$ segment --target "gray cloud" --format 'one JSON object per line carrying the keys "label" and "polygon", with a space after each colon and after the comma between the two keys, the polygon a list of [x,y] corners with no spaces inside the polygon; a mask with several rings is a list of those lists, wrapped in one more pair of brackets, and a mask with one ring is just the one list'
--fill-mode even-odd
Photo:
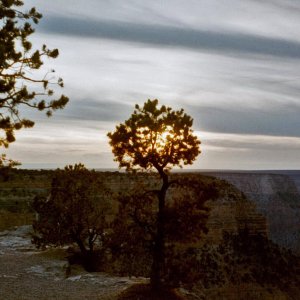
{"label": "gray cloud", "polygon": [[243,135],[243,139],[233,138],[228,136],[226,140],[226,135],[222,138],[211,138],[203,142],[203,146],[211,146],[219,148],[227,149],[232,149],[246,151],[260,150],[261,151],[274,151],[275,148],[277,152],[278,151],[286,151],[287,147],[291,151],[295,152],[299,152],[300,143],[300,139],[298,138],[272,137],[274,136],[265,137],[267,136],[249,136]]}
{"label": "gray cloud", "polygon": [[277,78],[268,77],[261,73],[254,74],[247,76],[242,76],[232,79],[233,83],[240,86],[254,90],[257,92],[263,92],[268,95],[269,98],[273,98],[273,102],[276,99],[281,99],[281,102],[284,102],[288,97],[291,99],[298,100],[298,96],[300,93],[300,78],[288,78],[292,76],[289,74],[277,74]]}
{"label": "gray cloud", "polygon": [[268,110],[264,109],[242,108],[233,108],[231,107],[225,108],[210,106],[212,107],[198,107],[190,106],[188,110],[193,112],[194,121],[196,126],[202,130],[214,132],[250,134],[281,136],[289,136],[300,137],[300,117],[299,119],[300,111],[300,107],[294,107],[294,109],[282,106],[281,109],[276,110],[271,108]]}
{"label": "gray cloud", "polygon": [[40,113],[31,109],[26,108],[22,108],[22,116],[28,118],[32,119],[37,121],[37,123],[41,122],[49,124],[50,126],[54,123],[59,123],[63,126],[64,122],[68,122],[73,121],[79,124],[87,120],[90,124],[85,123],[84,127],[86,128],[95,129],[95,127],[90,125],[96,122],[119,122],[123,120],[125,115],[126,118],[132,113],[134,106],[123,102],[118,102],[110,100],[100,100],[89,98],[83,98],[77,97],[73,94],[68,96],[71,96],[71,100],[63,110],[55,112],[52,118],[48,118],[44,113]]}
{"label": "gray cloud", "polygon": [[94,121],[103,121],[107,122],[112,121],[121,121],[124,115],[129,115],[132,111],[132,105],[127,105],[126,103],[116,102],[101,100],[101,101],[93,99],[77,99],[70,103],[61,113],[59,117],[63,119],[68,118],[66,119],[71,119],[85,121],[83,120]]}
{"label": "gray cloud", "polygon": [[[275,136],[283,136],[300,137],[300,117],[300,105],[295,105],[280,103],[273,107],[269,106],[257,108],[246,107],[241,105],[231,106],[216,106],[190,105],[182,103],[182,105],[194,118],[195,128],[211,132],[216,132],[240,134],[268,135]],[[134,108],[133,104],[128,104],[119,102],[90,99],[75,100],[60,114],[59,118],[65,119],[87,121],[118,123],[123,121],[129,117]]]}
{"label": "gray cloud", "polygon": [[[286,1],[278,0],[264,0],[264,2],[263,4],[266,5],[272,6],[280,10],[285,10],[290,13],[299,13],[300,9],[299,3],[298,1],[290,0],[284,0]],[[261,0],[253,0],[256,2],[260,5],[262,4]]]}
{"label": "gray cloud", "polygon": [[40,25],[39,30],[50,33],[77,36],[81,38],[89,37],[115,40],[139,43],[163,47],[178,47],[201,51],[214,51],[229,54],[234,54],[238,53],[247,54],[270,55],[280,57],[293,58],[300,59],[300,43],[295,42],[279,38],[263,37],[258,35],[235,32],[217,32],[165,26],[140,24],[116,21],[94,20],[71,19],[66,17],[50,16]]}

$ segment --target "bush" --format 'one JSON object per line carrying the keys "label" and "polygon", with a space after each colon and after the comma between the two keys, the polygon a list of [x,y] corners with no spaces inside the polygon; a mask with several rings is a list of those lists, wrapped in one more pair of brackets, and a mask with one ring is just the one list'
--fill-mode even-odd
{"label": "bush", "polygon": [[96,172],[87,170],[82,164],[73,166],[69,166],[62,170],[57,170],[53,178],[49,197],[38,196],[34,199],[33,206],[38,215],[38,220],[33,223],[34,232],[33,241],[38,247],[51,246],[61,246],[72,243],[77,244],[85,261],[84,265],[90,270],[94,269],[92,261],[99,261],[98,256],[101,250],[105,249],[108,239],[108,223],[106,219],[109,209],[108,198],[111,194],[100,181]]}

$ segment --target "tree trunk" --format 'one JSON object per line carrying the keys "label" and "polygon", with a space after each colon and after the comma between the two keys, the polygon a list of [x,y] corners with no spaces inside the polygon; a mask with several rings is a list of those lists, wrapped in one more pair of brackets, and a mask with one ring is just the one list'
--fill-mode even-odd
{"label": "tree trunk", "polygon": [[97,263],[96,259],[95,254],[92,249],[90,249],[88,250],[85,246],[82,240],[79,237],[75,240],[80,249],[82,256],[82,264],[86,271],[90,272],[94,272],[97,271]]}
{"label": "tree trunk", "polygon": [[155,240],[154,242],[153,259],[150,282],[153,290],[157,291],[157,290],[161,289],[162,285],[162,274],[164,266],[165,255],[164,251],[165,243],[165,212],[164,214],[165,206],[165,198],[168,187],[168,175],[163,172],[164,171],[159,171],[160,175],[163,180],[163,184],[158,194],[158,203],[157,226],[157,230]]}
{"label": "tree trunk", "polygon": [[87,250],[84,245],[84,244],[80,238],[76,237],[75,240],[77,244],[80,249],[81,253],[84,255],[86,255],[88,251]]}

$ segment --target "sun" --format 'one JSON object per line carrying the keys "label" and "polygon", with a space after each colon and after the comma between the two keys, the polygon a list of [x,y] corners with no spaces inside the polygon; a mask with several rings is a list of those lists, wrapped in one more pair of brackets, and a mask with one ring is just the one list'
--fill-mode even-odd
{"label": "sun", "polygon": [[166,126],[161,132],[152,130],[149,127],[145,126],[146,127],[141,127],[137,130],[136,134],[139,139],[140,143],[144,145],[144,148],[146,148],[146,151],[156,151],[157,153],[161,153],[167,150],[170,146],[175,136],[173,129],[171,126]]}
{"label": "sun", "polygon": [[172,143],[174,138],[175,138],[175,134],[173,133],[173,129],[171,126],[167,126],[163,131],[164,132],[159,133],[157,139],[156,143],[157,147],[157,150],[162,151],[167,149],[165,148],[169,148]]}

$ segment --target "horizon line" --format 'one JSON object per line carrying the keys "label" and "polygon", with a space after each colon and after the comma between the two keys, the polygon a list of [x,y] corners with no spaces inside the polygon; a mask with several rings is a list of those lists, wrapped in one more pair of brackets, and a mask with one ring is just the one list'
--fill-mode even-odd
{"label": "horizon line", "polygon": [[[184,172],[188,173],[195,172],[288,172],[300,172],[300,169],[211,169],[191,168],[185,169],[175,168],[177,169],[173,169],[170,171],[184,173]],[[86,169],[102,172],[117,172],[126,173],[126,169],[114,168],[89,168],[89,167]],[[62,169],[65,167],[59,168],[61,167],[33,167],[29,168],[23,167],[18,167],[17,170],[51,170]]]}

